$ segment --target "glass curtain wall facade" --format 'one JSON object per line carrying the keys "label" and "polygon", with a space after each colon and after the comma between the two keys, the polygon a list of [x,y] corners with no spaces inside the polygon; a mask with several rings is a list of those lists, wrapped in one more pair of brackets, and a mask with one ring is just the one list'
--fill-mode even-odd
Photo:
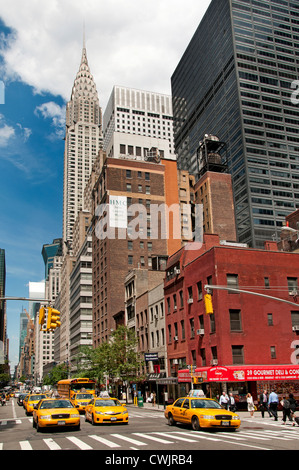
{"label": "glass curtain wall facade", "polygon": [[235,205],[238,240],[257,248],[263,248],[265,239],[279,238],[285,216],[299,207],[299,107],[291,98],[294,93],[294,83],[299,77],[299,2],[280,0],[213,0],[172,76],[172,87],[175,142],[179,168],[197,173],[197,152],[198,144],[205,134],[214,134],[227,143],[228,167],[232,177]]}

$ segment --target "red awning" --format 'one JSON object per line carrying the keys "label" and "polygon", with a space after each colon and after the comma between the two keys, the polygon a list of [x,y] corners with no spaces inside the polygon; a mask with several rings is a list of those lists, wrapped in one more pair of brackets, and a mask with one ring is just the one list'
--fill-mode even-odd
{"label": "red awning", "polygon": [[[299,365],[277,365],[273,366],[267,365],[259,365],[245,366],[218,366],[209,368],[205,367],[201,368],[196,368],[193,374],[193,377],[202,377],[204,382],[229,382],[252,381],[286,380],[299,380]],[[190,371],[187,369],[178,371],[178,382],[191,382],[191,376]]]}

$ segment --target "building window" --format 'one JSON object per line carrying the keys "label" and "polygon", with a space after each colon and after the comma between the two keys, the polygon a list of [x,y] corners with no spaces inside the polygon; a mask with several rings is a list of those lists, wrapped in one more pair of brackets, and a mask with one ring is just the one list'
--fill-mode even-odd
{"label": "building window", "polygon": [[183,294],[183,290],[180,290],[179,294],[180,298],[180,307],[183,307],[184,305]]}
{"label": "building window", "polygon": [[270,278],[266,277],[264,279],[264,284],[266,289],[269,289],[270,288],[270,284],[269,279]]}
{"label": "building window", "polygon": [[275,346],[272,346],[270,347],[271,359],[276,359],[276,348]]}
{"label": "building window", "polygon": [[133,241],[128,241],[128,250],[132,250],[133,248]]}
{"label": "building window", "polygon": [[299,311],[291,311],[291,317],[292,323],[292,327],[297,326],[299,327]]}
{"label": "building window", "polygon": [[210,320],[210,331],[211,333],[215,333],[216,331],[215,318],[214,314],[210,314],[209,316]]}
{"label": "building window", "polygon": [[131,170],[126,170],[126,178],[131,178],[132,177],[132,173]]}
{"label": "building window", "polygon": [[133,256],[132,255],[128,255],[128,263],[129,265],[133,265]]}
{"label": "building window", "polygon": [[288,288],[290,295],[296,295],[298,292],[298,281],[296,277],[289,277],[287,278]]}
{"label": "building window", "polygon": [[202,300],[203,295],[202,290],[202,283],[200,280],[197,284],[197,288],[198,300]]}
{"label": "building window", "polygon": [[167,299],[167,313],[169,314],[171,309],[170,298],[169,296]]}
{"label": "building window", "polygon": [[233,331],[242,331],[241,312],[240,310],[231,309],[229,310],[230,322],[230,330]]}
{"label": "building window", "polygon": [[195,337],[194,322],[194,318],[193,318],[189,320],[190,326],[190,337],[191,339]]}
{"label": "building window", "polygon": [[[234,289],[238,289],[239,285],[238,284],[238,275],[236,274],[227,274],[227,286],[232,288]],[[228,290],[228,293],[234,293],[236,292],[232,291]]]}
{"label": "building window", "polygon": [[168,340],[170,344],[172,341],[172,340],[171,325],[168,325]]}
{"label": "building window", "polygon": [[181,320],[181,334],[182,340],[185,340],[185,324],[184,320]]}
{"label": "building window", "polygon": [[244,364],[244,347],[242,346],[232,346],[232,360],[233,364]]}
{"label": "building window", "polygon": [[126,190],[131,192],[132,188],[131,189],[131,184],[127,183],[126,186]]}
{"label": "building window", "polygon": [[268,326],[273,326],[273,315],[272,313],[268,313],[267,316],[268,322]]}

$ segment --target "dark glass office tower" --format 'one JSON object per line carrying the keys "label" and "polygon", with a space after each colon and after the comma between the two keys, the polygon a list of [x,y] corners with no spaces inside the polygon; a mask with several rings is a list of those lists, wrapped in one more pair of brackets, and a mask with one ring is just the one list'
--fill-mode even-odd
{"label": "dark glass office tower", "polygon": [[227,144],[228,167],[232,177],[235,205],[238,240],[258,248],[263,247],[266,239],[278,238],[285,216],[299,207],[299,104],[291,98],[298,86],[293,82],[299,79],[299,0],[213,0],[172,76],[172,87],[175,143],[179,168],[188,170],[194,174],[198,172],[197,149],[205,134],[215,135]]}
{"label": "dark glass office tower", "polygon": [[[0,297],[5,297],[6,272],[5,250],[0,248]],[[0,340],[4,345],[5,343],[5,324],[6,302],[1,300],[0,301]]]}

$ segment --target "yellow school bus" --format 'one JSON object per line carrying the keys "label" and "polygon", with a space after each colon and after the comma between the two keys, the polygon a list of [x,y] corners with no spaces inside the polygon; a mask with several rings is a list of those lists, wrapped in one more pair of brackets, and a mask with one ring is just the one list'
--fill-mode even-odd
{"label": "yellow school bus", "polygon": [[87,378],[74,378],[61,380],[57,383],[57,389],[59,396],[70,399],[72,399],[75,394],[79,392],[84,392],[91,393],[94,397],[95,393],[95,387],[96,383],[94,380]]}

